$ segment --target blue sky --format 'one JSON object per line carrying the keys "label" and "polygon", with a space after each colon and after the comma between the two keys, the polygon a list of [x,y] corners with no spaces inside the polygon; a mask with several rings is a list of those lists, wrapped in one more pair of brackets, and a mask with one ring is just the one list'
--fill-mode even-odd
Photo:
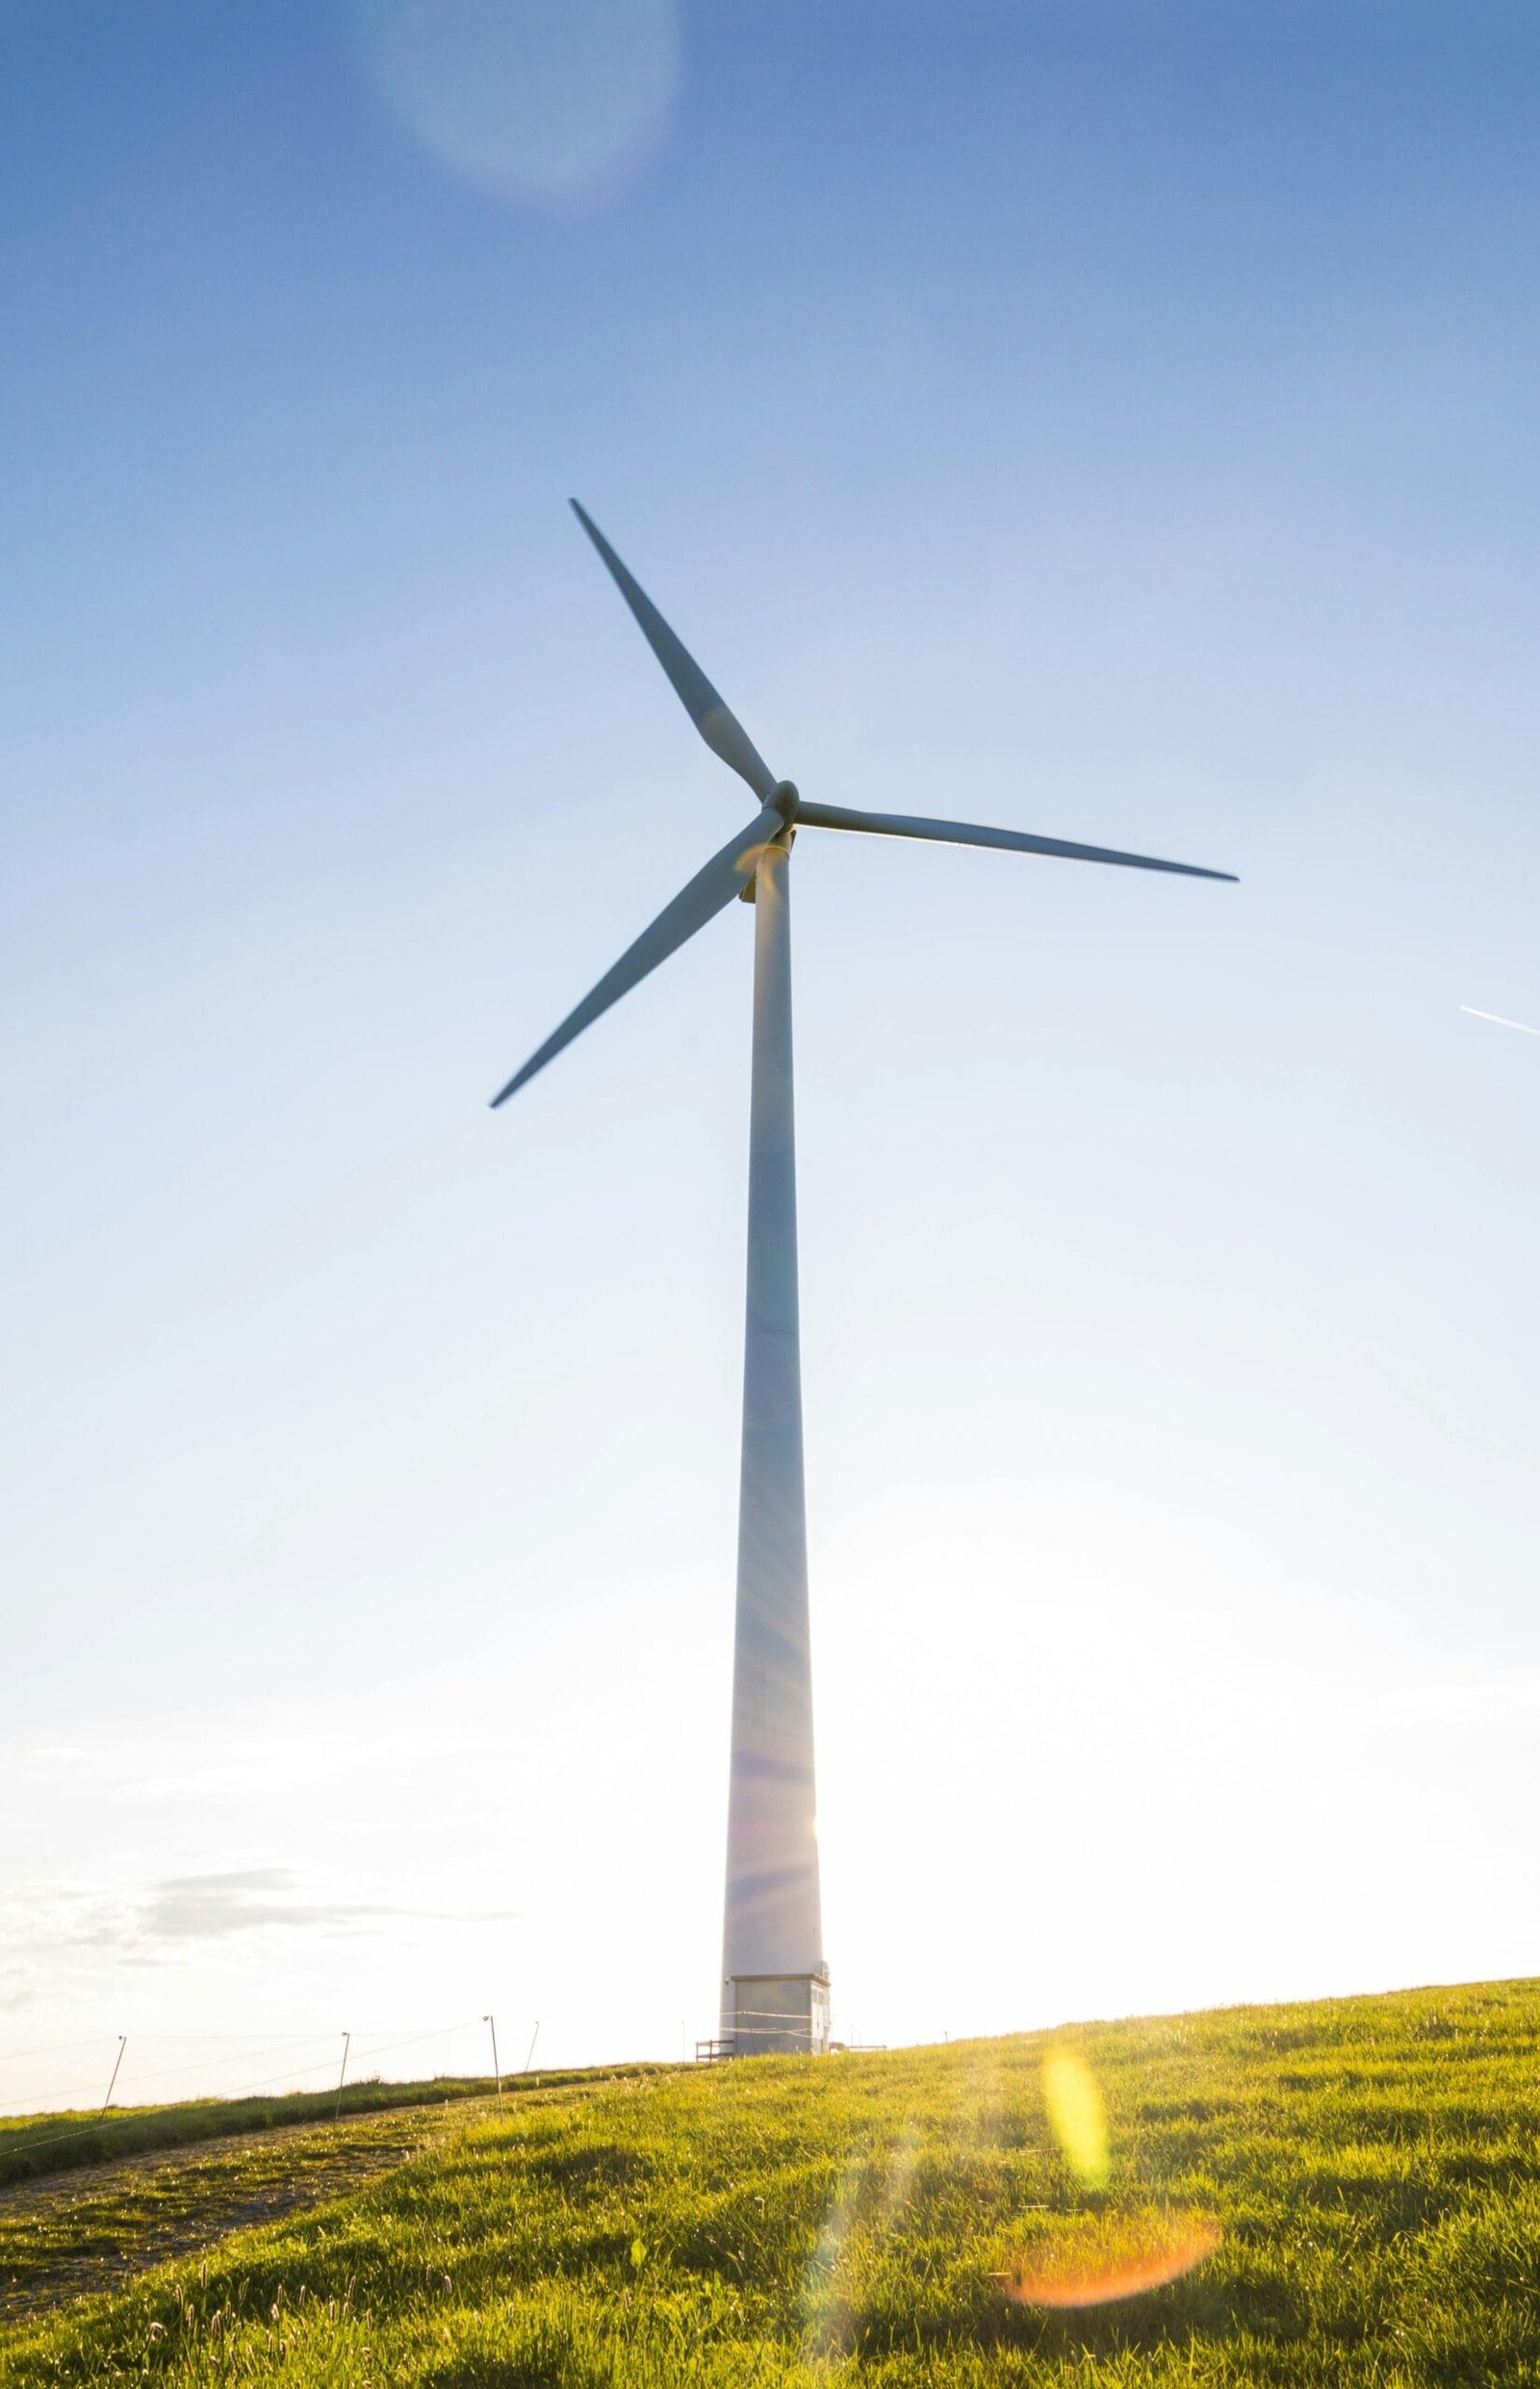
{"label": "blue sky", "polygon": [[1540,31],[1520,7],[904,5],[424,0],[384,9],[4,0],[0,158],[4,1232],[0,1568],[11,1624],[0,1887],[0,2102],[75,2088],[17,2054],[43,2040],[178,2052],[191,2035],[434,2030],[496,2005],[555,2058],[668,2050],[712,2021],[725,1775],[747,1092],[748,941],[723,919],[502,1115],[484,1100],[751,805],[689,729],[563,504],[578,493],[740,712],[770,763],[824,801],[956,813],[1237,869],[1239,889],[806,835],[795,873],[805,1336],[827,1938],[846,2030],[890,2040],[1156,2006],[1529,1970],[1535,1720],[1537,1048],[1459,1006],[1536,1020],[1536,301]]}

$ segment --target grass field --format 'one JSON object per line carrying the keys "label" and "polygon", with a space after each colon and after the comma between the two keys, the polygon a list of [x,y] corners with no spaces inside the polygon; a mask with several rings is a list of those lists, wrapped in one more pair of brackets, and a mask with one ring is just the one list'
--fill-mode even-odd
{"label": "grass field", "polygon": [[445,2080],[428,2083],[359,2082],[341,2092],[302,2093],[226,2100],[203,2099],[154,2107],[127,2107],[94,2114],[75,2111],[0,2119],[0,2186],[101,2165],[141,2153],[333,2118],[428,2103],[441,2106],[447,2097],[485,2094],[491,2082]]}
{"label": "grass field", "polygon": [[75,2295],[117,2286],[156,2263],[251,2224],[357,2190],[373,2176],[402,2165],[443,2128],[443,2105],[414,2104],[328,2123],[234,2135],[213,2148],[205,2142],[139,2155],[106,2168],[71,2169],[56,2179],[0,2191],[0,2324],[30,2316]]}
{"label": "grass field", "polygon": [[[1035,2037],[820,2061],[774,2060],[522,2090],[506,2105],[422,2112],[416,2154],[337,2138],[330,2164],[313,2128],[287,2143],[321,2200],[273,2223],[229,2231],[242,2205],[220,2171],[241,2150],[196,2152],[203,2177],[183,2196],[183,2254],[122,2286],[0,2332],[0,2384],[271,2381],[453,2389],[609,2389],[847,2382],[983,2389],[985,2383],[1540,2384],[1540,1985],[1518,1983],[1085,2028],[1072,2038],[1105,2097],[1111,2170],[1098,2191],[1072,2171],[1043,2105],[1043,2042]],[[1172,2213],[1207,2218],[1223,2235],[1195,2271],[1145,2295],[1071,2313],[1014,2302],[1001,2280],[1070,2233],[1084,2245]],[[120,2265],[154,2261],[154,2233],[126,2217]],[[7,2222],[60,2187],[8,2193]],[[342,2136],[387,2129],[378,2119],[343,2122]]]}
{"label": "grass field", "polygon": [[[343,2089],[222,2099],[201,2099],[159,2106],[115,2108],[109,2113],[65,2112],[0,2118],[0,2186],[116,2161],[143,2151],[160,2150],[263,2130],[423,2105],[441,2107],[447,2100],[484,2097],[493,2091],[492,2078],[441,2077],[407,2083],[365,2078]],[[543,2073],[537,2078],[543,2088],[657,2070],[650,2066]]]}

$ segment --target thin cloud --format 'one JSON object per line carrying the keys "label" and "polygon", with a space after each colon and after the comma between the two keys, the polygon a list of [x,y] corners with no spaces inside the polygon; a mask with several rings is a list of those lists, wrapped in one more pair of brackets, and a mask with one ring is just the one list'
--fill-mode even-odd
{"label": "thin cloud", "polygon": [[1380,1694],[1372,1706],[1385,1720],[1450,1725],[1470,1724],[1488,1729],[1507,1719],[1532,1720],[1540,1709],[1540,1674],[1528,1669],[1509,1677],[1401,1685]]}
{"label": "thin cloud", "polygon": [[1495,1024],[1508,1027],[1532,1036],[1540,1036],[1539,1028],[1501,1015],[1494,1015],[1468,1005],[1461,1005],[1461,1011],[1470,1015]]}
{"label": "thin cloud", "polygon": [[151,1888],[137,1916],[138,1933],[151,1939],[206,1939],[268,1928],[346,1930],[380,1919],[413,1913],[379,1903],[305,1900],[295,1896],[297,1878],[289,1868],[264,1868],[167,1879]]}
{"label": "thin cloud", "polygon": [[522,1912],[511,1910],[430,1910],[382,1901],[322,1896],[289,1867],[260,1867],[178,1876],[117,1890],[55,1886],[9,1898],[0,1909],[0,1958],[35,1962],[40,1952],[110,1954],[133,1962],[155,1962],[179,1945],[226,1941],[239,1935],[280,1932],[331,1936],[368,1934],[403,1921],[461,1925],[513,1922]]}

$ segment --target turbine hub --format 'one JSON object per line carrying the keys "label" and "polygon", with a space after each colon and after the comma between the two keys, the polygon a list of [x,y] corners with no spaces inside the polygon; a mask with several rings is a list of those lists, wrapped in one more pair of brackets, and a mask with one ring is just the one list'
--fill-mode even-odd
{"label": "turbine hub", "polygon": [[795,784],[786,779],[777,783],[770,795],[769,802],[788,822],[794,818],[799,801],[799,792]]}

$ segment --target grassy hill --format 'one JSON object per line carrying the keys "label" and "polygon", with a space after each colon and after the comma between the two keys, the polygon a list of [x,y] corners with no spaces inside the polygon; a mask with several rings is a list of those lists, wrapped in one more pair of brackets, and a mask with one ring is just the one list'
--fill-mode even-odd
{"label": "grassy hill", "polygon": [[338,2092],[301,2093],[229,2100],[200,2099],[159,2106],[123,2107],[90,2113],[75,2111],[0,2118],[0,2187],[107,2163],[129,2156],[339,2117],[430,2102],[440,2106],[447,2097],[485,2094],[489,2082],[449,2080],[429,2083],[359,2082]]}
{"label": "grassy hill", "polygon": [[[323,2167],[318,2203],[261,2228],[227,2231],[208,2147],[208,2244],[121,2288],[0,2333],[0,2384],[277,2380],[303,2389],[421,2384],[421,2389],[757,2389],[836,2381],[958,2389],[1038,2382],[1285,2384],[1540,2384],[1540,1986],[1525,1982],[1083,2028],[1072,2038],[1104,2098],[1110,2164],[1101,2189],[1072,2169],[1045,2107],[1040,2037],[814,2061],[767,2061],[521,2089],[506,2104],[421,2110],[415,2150],[343,2191]],[[1145,2295],[1067,2313],[1012,2299],[1010,2283],[1068,2239],[1084,2254],[1175,2217],[1199,2217],[1223,2235],[1194,2271]],[[2,2194],[0,2261],[24,2287],[27,2203],[46,2194],[28,2185]],[[378,2117],[335,2126],[341,2134],[382,2131]]]}
{"label": "grassy hill", "polygon": [[[68,2111],[0,2118],[0,2186],[101,2165],[143,2152],[164,2150],[306,2123],[488,2096],[493,2079],[439,2076],[414,2083],[364,2078],[342,2089],[221,2099],[205,2098],[157,2106],[114,2107],[111,2111]],[[542,2089],[659,2070],[650,2066],[545,2072],[536,2077]],[[523,2078],[514,2076],[507,2087],[516,2088]]]}

